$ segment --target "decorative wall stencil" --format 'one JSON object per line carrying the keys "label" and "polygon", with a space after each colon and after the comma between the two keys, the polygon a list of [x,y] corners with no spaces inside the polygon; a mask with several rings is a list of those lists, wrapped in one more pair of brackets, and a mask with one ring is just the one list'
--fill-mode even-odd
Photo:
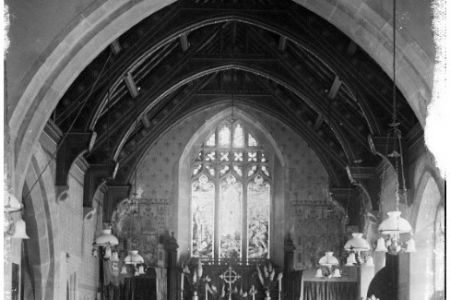
{"label": "decorative wall stencil", "polygon": [[[276,201],[284,201],[284,208],[280,213],[284,218],[284,228],[274,223],[262,221],[266,211],[258,212],[246,231],[251,242],[247,246],[249,250],[249,257],[254,256],[265,257],[266,251],[270,251],[271,257],[281,259],[283,251],[282,247],[266,247],[265,242],[269,237],[264,236],[264,227],[270,228],[270,239],[283,235],[287,230],[291,230],[292,237],[308,238],[315,231],[309,231],[298,229],[300,225],[296,220],[303,220],[305,213],[300,211],[303,217],[298,216],[292,212],[297,199],[303,199],[311,201],[328,198],[328,176],[321,162],[305,141],[288,127],[278,120],[251,110],[246,110],[246,114],[261,124],[274,140],[285,162],[283,169],[275,177],[274,170],[267,170],[273,178],[274,185],[270,187],[270,194],[279,197]],[[178,221],[189,227],[189,235],[177,237],[178,242],[185,245],[186,249],[196,249],[191,243],[190,236],[193,232],[192,216],[186,211],[186,220],[176,220],[178,196],[178,184],[185,182],[192,193],[192,177],[178,178],[180,164],[190,162],[178,162],[188,142],[197,132],[205,122],[221,111],[220,107],[205,110],[194,115],[173,126],[170,130],[163,134],[159,140],[152,145],[139,163],[137,183],[138,187],[143,189],[142,197],[147,198],[167,198],[168,202],[166,214],[167,230],[177,232]],[[256,176],[260,170],[262,175],[265,170],[251,169],[234,169],[241,163],[250,163],[248,159],[253,159],[252,155],[247,156],[238,151],[218,153],[211,153],[211,159],[217,160],[225,166],[232,165],[227,169],[201,168],[197,170],[193,169],[191,175],[198,176],[204,174],[211,178],[232,173],[236,176]],[[261,147],[267,149],[273,149],[272,145],[268,144],[268,140],[253,134],[243,141],[250,147]],[[211,255],[208,230],[200,229],[198,237],[205,246],[200,249],[206,257]],[[198,141],[199,147],[202,142],[211,147],[218,145],[220,137],[211,133]],[[237,129],[236,139],[229,139],[223,137],[222,143],[230,143],[237,146],[241,145],[240,134]],[[294,238],[298,254],[306,253],[300,245],[298,239]],[[154,230],[158,231],[156,224],[152,221],[142,227],[147,229],[155,226]],[[318,230],[325,219],[319,219],[314,223],[319,225],[311,230]],[[323,213],[314,210],[307,213],[312,216],[318,215],[323,217]],[[316,250],[311,247],[312,257]],[[273,202],[269,208],[273,211]],[[321,228],[320,232],[325,232],[325,228]],[[261,202],[266,199],[261,195]],[[195,148],[193,155],[198,153]],[[190,202],[188,207],[192,209]],[[260,228],[255,232],[254,228]],[[268,176],[265,172],[263,176]]]}
{"label": "decorative wall stencil", "polygon": [[156,198],[142,198],[132,202],[128,199],[123,200],[118,206],[112,217],[112,224],[123,248],[121,252],[126,253],[129,247],[136,248],[144,258],[146,264],[153,265],[157,265],[157,250],[161,237],[165,235],[167,231],[167,222],[169,214],[169,203],[168,199]]}
{"label": "decorative wall stencil", "polygon": [[318,259],[327,251],[333,251],[338,258],[340,255],[345,236],[344,232],[345,228],[346,218],[345,211],[336,203],[330,200],[294,200],[291,204],[293,208],[292,213],[295,220],[294,225],[295,235],[297,236],[296,243],[296,267],[303,269],[310,269],[316,266]]}

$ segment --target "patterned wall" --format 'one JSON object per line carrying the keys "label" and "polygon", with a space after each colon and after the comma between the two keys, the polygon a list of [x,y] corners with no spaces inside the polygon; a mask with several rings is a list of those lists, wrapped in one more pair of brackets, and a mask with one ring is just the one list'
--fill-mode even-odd
{"label": "patterned wall", "polygon": [[[340,250],[343,240],[343,215],[337,208],[328,201],[328,176],[320,161],[304,140],[286,126],[274,118],[249,110],[246,114],[260,123],[264,125],[266,131],[274,138],[288,169],[281,173],[287,174],[285,180],[275,179],[284,185],[285,209],[285,228],[273,228],[277,233],[284,234],[289,230],[296,246],[296,267],[301,268],[311,267],[312,263],[319,259],[325,249]],[[151,147],[142,159],[137,171],[137,187],[143,198],[141,202],[144,208],[140,214],[140,244],[145,257],[149,258],[154,255],[158,236],[166,232],[174,231],[177,226],[176,217],[176,206],[178,194],[178,161],[190,139],[206,121],[217,114],[218,110],[213,108],[198,113],[174,126]],[[115,223],[127,223],[119,218],[126,218],[125,214],[115,218]],[[272,251],[284,251],[281,249],[272,249]],[[165,203],[161,209],[161,201]],[[337,238],[330,238],[333,234]]]}

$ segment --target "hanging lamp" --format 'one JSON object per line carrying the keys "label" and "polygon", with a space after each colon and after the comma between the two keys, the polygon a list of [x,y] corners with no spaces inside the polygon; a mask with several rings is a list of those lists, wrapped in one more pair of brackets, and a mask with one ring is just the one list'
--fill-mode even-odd
{"label": "hanging lamp", "polygon": [[22,218],[20,218],[15,222],[14,229],[14,234],[10,237],[17,239],[29,239],[29,237],[26,232],[26,224]]}
{"label": "hanging lamp", "polygon": [[[412,237],[412,228],[408,221],[401,217],[401,212],[399,208],[400,187],[398,186],[396,190],[395,200],[396,206],[396,210],[387,212],[388,218],[382,221],[378,228],[380,232],[381,236],[377,241],[377,246],[375,251],[382,252],[387,252],[394,255],[403,252],[415,252],[415,243]],[[393,0],[393,114],[391,126],[393,131],[394,145],[394,150],[388,156],[392,158],[395,162],[395,168],[397,172],[400,172],[400,178],[399,185],[402,184],[402,193],[406,200],[407,196],[405,186],[405,180],[403,167],[403,154],[401,140],[401,131],[399,127],[400,124],[397,119],[396,81],[396,0]],[[402,240],[402,236],[406,234],[411,237],[406,243]]]}
{"label": "hanging lamp", "polygon": [[344,246],[345,250],[350,252],[346,265],[361,264],[362,262],[361,256],[361,252],[370,251],[371,249],[370,245],[367,240],[363,239],[363,234],[358,232],[354,232],[356,233],[352,233],[352,239],[348,240]]}
{"label": "hanging lamp", "polygon": [[[326,251],[324,256],[321,257],[318,262],[321,267],[325,267],[327,268],[329,273],[328,276],[330,277],[334,277],[334,275],[338,275],[336,277],[340,277],[340,271],[339,274],[334,274],[333,269],[339,266],[339,260],[334,256],[334,252],[330,251]],[[326,218],[326,223],[327,243],[327,248],[328,246],[328,218]],[[321,277],[324,275],[322,269],[321,271],[316,273],[316,278],[317,277]],[[321,276],[317,276],[318,275],[323,275]]]}
{"label": "hanging lamp", "polygon": [[[144,258],[140,255],[138,250],[133,248],[132,242],[130,242],[132,250],[130,250],[124,260],[125,265],[130,265],[133,266],[134,271],[132,274],[135,276],[145,274],[143,263],[144,265]],[[134,191],[130,199],[130,209],[131,215],[130,213],[131,221],[131,241],[133,237],[134,223],[135,221],[134,216],[138,213],[140,217],[140,211],[139,207],[140,195],[137,191],[137,164],[134,171]],[[134,130],[137,130],[139,120],[138,115],[137,102],[137,98],[135,98],[135,111],[136,119],[135,126]],[[124,266],[121,273],[123,273],[128,269]]]}
{"label": "hanging lamp", "polygon": [[[107,226],[95,240],[93,245],[101,248],[102,258],[106,260],[110,260],[112,253],[112,247],[117,246],[119,242],[118,238],[112,234],[111,226]],[[107,135],[107,142],[108,152],[110,149],[110,103],[111,85],[108,81],[108,88],[106,101],[107,109],[106,115],[107,119],[107,129],[106,127]],[[95,250],[91,251],[95,257],[99,253]],[[107,192],[105,197],[109,198],[109,193]],[[110,199],[106,199],[107,202]]]}
{"label": "hanging lamp", "polygon": [[363,251],[369,251],[371,248],[368,242],[368,241],[363,238],[363,234],[358,232],[354,232],[356,233],[352,233],[352,238],[346,242],[345,246],[344,244],[344,249],[348,251],[362,252]]}

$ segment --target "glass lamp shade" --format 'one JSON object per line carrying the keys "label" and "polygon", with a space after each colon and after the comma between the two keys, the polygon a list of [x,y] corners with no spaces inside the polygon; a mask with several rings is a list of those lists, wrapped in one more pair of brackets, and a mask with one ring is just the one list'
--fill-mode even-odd
{"label": "glass lamp shade", "polygon": [[111,262],[119,262],[119,259],[118,252],[114,251],[113,253],[112,251],[111,258]]}
{"label": "glass lamp shade", "polygon": [[4,209],[5,212],[12,212],[21,210],[23,206],[15,196],[9,193],[7,194],[7,198],[5,202]]}
{"label": "glass lamp shade", "polygon": [[128,252],[130,253],[125,257],[125,264],[129,264],[134,265],[143,264],[144,262],[143,256],[139,255],[138,250],[132,250]]}
{"label": "glass lamp shade", "polygon": [[319,261],[319,265],[326,266],[334,266],[339,265],[339,262],[337,258],[333,256],[333,252],[325,252],[325,254]]}
{"label": "glass lamp shade", "polygon": [[382,221],[378,228],[381,233],[390,235],[395,234],[405,233],[409,233],[413,230],[411,226],[407,220],[401,217],[401,211],[389,211],[391,212],[387,212],[388,218]]}
{"label": "glass lamp shade", "polygon": [[119,243],[118,239],[111,233],[111,229],[109,227],[108,229],[104,229],[102,230],[102,234],[96,238],[96,244],[100,246],[104,246],[108,245],[113,246],[120,244]]}
{"label": "glass lamp shade", "polygon": [[140,265],[138,271],[140,275],[146,274],[145,273],[144,266],[142,265]]}
{"label": "glass lamp shade", "polygon": [[126,275],[128,273],[126,265],[123,265],[121,269],[121,273],[122,275]]}
{"label": "glass lamp shade", "polygon": [[386,246],[386,245],[385,241],[383,237],[380,237],[377,241],[377,245],[375,251],[378,252],[387,252],[388,250]]}
{"label": "glass lamp shade", "polygon": [[346,266],[352,266],[356,264],[357,264],[355,253],[351,252],[347,258],[346,262]]}
{"label": "glass lamp shade", "polygon": [[108,245],[107,244],[104,254],[104,258],[107,259],[111,258],[112,252],[111,247]]}
{"label": "glass lamp shade", "polygon": [[416,250],[415,241],[411,238],[407,243],[406,252],[410,253],[415,252],[416,252]]}
{"label": "glass lamp shade", "polygon": [[324,277],[321,269],[319,269],[321,268],[317,269],[315,276],[315,277],[320,278]]}
{"label": "glass lamp shade", "polygon": [[26,223],[21,219],[19,219],[15,222],[14,233],[12,236],[12,238],[19,239],[29,239],[29,237],[26,233]]}
{"label": "glass lamp shade", "polygon": [[370,250],[370,246],[368,242],[362,237],[364,235],[361,233],[352,233],[352,237],[349,241],[348,240],[344,246],[344,249],[348,251],[353,251],[351,250],[358,251],[368,251]]}

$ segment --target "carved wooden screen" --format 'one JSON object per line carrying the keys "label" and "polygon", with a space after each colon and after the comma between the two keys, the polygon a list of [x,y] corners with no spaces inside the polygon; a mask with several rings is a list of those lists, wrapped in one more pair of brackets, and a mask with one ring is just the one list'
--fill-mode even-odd
{"label": "carved wooden screen", "polygon": [[193,164],[192,172],[191,217],[191,255],[198,256],[203,260],[218,263],[233,261],[248,263],[252,261],[269,258],[271,187],[271,173],[267,156],[263,148],[253,135],[245,127],[239,120],[224,122],[214,129],[204,142]]}

